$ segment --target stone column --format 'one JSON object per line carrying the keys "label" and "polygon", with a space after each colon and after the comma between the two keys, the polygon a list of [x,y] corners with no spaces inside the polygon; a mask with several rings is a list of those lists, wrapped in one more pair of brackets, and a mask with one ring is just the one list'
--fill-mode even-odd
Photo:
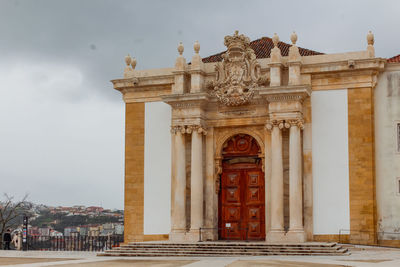
{"label": "stone column", "polygon": [[216,193],[215,173],[214,146],[214,130],[212,127],[207,129],[206,142],[206,150],[205,157],[206,165],[205,188],[205,202],[204,200],[205,208],[205,212],[204,225],[206,229],[201,231],[202,241],[211,240],[218,240],[218,233],[217,229],[218,225],[218,196]]}
{"label": "stone column", "polygon": [[175,241],[183,241],[185,236],[186,228],[186,160],[185,137],[185,131],[184,127],[176,126],[172,130],[175,139],[174,142],[173,161],[172,168],[175,169],[171,172],[175,174],[172,178],[171,190],[172,195],[171,228],[170,240]]}
{"label": "stone column", "polygon": [[264,134],[264,141],[265,145],[264,152],[265,150],[264,158],[265,190],[265,232],[266,234],[270,230],[271,224],[270,220],[271,212],[270,194],[271,190],[271,165],[272,167],[271,160],[272,151],[271,148],[271,133],[267,127],[266,126],[266,130]]}
{"label": "stone column", "polygon": [[271,229],[267,236],[267,241],[272,242],[279,242],[284,234],[284,214],[283,209],[284,209],[283,186],[283,169],[282,146],[282,134],[281,130],[283,127],[283,122],[279,123],[267,124],[267,128],[272,130],[271,139],[271,148],[272,152],[271,159],[271,188],[270,192],[271,196]]}
{"label": "stone column", "polygon": [[192,130],[192,137],[191,160],[191,223],[190,232],[187,239],[190,241],[199,241],[199,232],[201,227],[203,227],[203,187],[203,143],[202,139],[203,129],[198,126],[194,126]]}
{"label": "stone column", "polygon": [[290,219],[288,236],[290,241],[299,242],[305,242],[305,235],[303,225],[303,200],[302,195],[303,191],[302,180],[302,169],[301,164],[302,160],[301,153],[301,138],[300,131],[303,125],[301,121],[297,120],[290,121],[289,149],[289,203]]}

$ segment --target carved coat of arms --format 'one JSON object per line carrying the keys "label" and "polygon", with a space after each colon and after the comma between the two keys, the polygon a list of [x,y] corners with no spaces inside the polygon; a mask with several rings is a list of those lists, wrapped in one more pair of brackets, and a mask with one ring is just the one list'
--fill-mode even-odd
{"label": "carved coat of arms", "polygon": [[216,96],[220,102],[228,106],[238,106],[248,103],[253,96],[256,87],[266,82],[266,78],[261,78],[260,71],[260,66],[256,59],[256,56],[253,49],[250,48],[250,39],[242,34],[240,36],[237,30],[233,36],[226,36],[224,39],[224,43],[228,50],[222,55],[223,61],[218,63],[215,68],[217,72],[216,81],[214,81],[209,85],[211,90],[211,95]]}

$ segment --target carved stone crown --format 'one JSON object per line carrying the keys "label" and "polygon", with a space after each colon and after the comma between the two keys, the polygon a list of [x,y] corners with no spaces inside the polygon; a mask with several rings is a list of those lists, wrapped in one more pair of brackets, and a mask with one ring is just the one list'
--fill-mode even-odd
{"label": "carved stone crown", "polygon": [[228,106],[238,106],[248,103],[253,96],[255,88],[263,83],[267,80],[260,77],[260,66],[256,59],[256,56],[254,52],[250,47],[250,39],[242,34],[240,36],[236,30],[234,36],[226,36],[224,39],[224,43],[227,47],[227,52],[222,55],[223,61],[217,64],[215,68],[217,72],[216,81],[212,82],[209,86],[211,90],[210,94],[217,97],[220,102]]}
{"label": "carved stone crown", "polygon": [[249,47],[250,43],[250,39],[246,36],[242,34],[240,36],[237,31],[236,30],[233,36],[225,36],[224,40],[224,44],[228,49],[228,53],[230,57],[235,57],[236,52],[238,57],[239,56],[245,52]]}

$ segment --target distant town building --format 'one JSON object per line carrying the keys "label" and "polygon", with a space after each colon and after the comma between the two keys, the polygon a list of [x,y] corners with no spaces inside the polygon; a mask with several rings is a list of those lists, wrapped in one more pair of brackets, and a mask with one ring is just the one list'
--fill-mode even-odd
{"label": "distant town building", "polygon": [[66,227],[64,230],[64,236],[69,237],[70,235],[71,237],[73,233],[78,233],[77,228],[75,227]]}
{"label": "distant town building", "polygon": [[113,232],[117,235],[123,235],[124,231],[124,225],[122,224],[116,224],[115,227],[115,232]]}

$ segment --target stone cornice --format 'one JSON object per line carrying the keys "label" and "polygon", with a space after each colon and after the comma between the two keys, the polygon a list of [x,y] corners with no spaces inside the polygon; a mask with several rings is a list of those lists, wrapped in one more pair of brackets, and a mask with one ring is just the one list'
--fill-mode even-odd
{"label": "stone cornice", "polygon": [[175,70],[171,72],[174,74],[177,75],[183,74],[187,74],[187,70]]}
{"label": "stone cornice", "polygon": [[311,90],[310,86],[306,85],[302,85],[296,86],[298,85],[294,86],[279,86],[269,87],[263,88],[258,90],[259,95],[265,98],[268,102],[295,101],[303,101],[303,100],[311,95]]}
{"label": "stone cornice", "polygon": [[199,107],[203,107],[210,101],[209,96],[207,93],[202,92],[200,93],[195,93],[177,94],[165,95],[161,97],[164,102],[170,105],[174,108],[188,108]]}
{"label": "stone cornice", "polygon": [[203,76],[209,75],[202,69],[191,69],[187,72],[190,74],[199,74]]}
{"label": "stone cornice", "polygon": [[385,66],[386,60],[382,58],[367,58],[365,59],[352,59],[337,61],[331,61],[315,63],[303,63],[301,70],[301,74],[317,74],[324,73],[343,72],[359,70],[372,70],[383,71]]}
{"label": "stone cornice", "polygon": [[377,77],[380,72],[374,69],[358,69],[351,71],[345,72],[323,73],[313,74],[313,77],[311,81],[312,90],[322,90],[341,89],[358,88],[373,87],[376,85]]}
{"label": "stone cornice", "polygon": [[385,68],[386,71],[399,71],[400,69],[400,63],[394,62],[388,62]]}
{"label": "stone cornice", "polygon": [[123,93],[130,90],[140,91],[141,90],[149,90],[149,87],[169,86],[174,83],[174,75],[161,75],[157,76],[152,76],[135,78],[119,79],[111,80],[115,89],[122,92]]}

